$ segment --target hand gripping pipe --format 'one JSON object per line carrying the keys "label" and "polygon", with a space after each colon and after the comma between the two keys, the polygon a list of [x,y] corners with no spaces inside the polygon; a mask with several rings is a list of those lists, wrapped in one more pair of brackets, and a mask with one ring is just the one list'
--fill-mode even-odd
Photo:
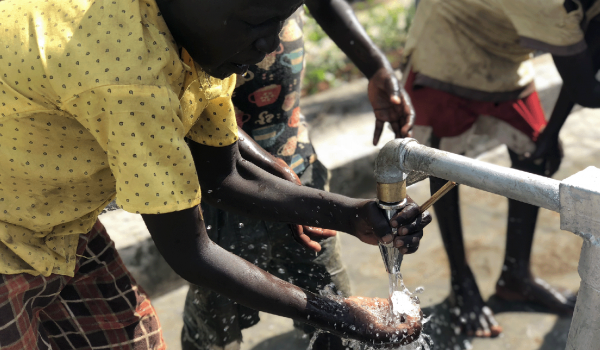
{"label": "hand gripping pipe", "polygon": [[415,139],[405,138],[390,141],[383,147],[378,156],[376,163],[375,175],[377,183],[393,183],[412,171],[419,171],[433,176],[452,181],[489,192],[558,212],[560,207],[559,200],[559,187],[560,181],[488,163],[421,145]]}

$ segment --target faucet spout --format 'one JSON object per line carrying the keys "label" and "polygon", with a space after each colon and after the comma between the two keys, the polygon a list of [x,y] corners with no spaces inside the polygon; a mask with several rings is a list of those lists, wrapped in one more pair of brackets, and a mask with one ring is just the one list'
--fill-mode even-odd
{"label": "faucet spout", "polygon": [[[400,157],[404,140],[394,140],[387,143],[379,153],[376,160],[374,173],[377,183],[377,191],[378,205],[384,213],[389,221],[396,212],[402,209],[406,204],[406,184],[407,174],[400,169]],[[379,246],[382,258],[387,272],[392,274],[399,273],[403,257],[399,250],[393,246],[393,240],[392,243],[385,244],[380,242]],[[397,234],[397,229],[392,229],[393,236]]]}

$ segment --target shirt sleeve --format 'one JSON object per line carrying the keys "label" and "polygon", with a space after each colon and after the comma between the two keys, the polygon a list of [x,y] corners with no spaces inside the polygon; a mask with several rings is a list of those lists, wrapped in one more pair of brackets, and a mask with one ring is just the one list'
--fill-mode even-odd
{"label": "shirt sleeve", "polygon": [[100,145],[105,153],[116,182],[117,204],[123,209],[133,213],[154,214],[181,210],[195,206],[200,202],[199,183],[191,153],[184,139],[185,135],[184,128],[178,114],[180,110],[179,98],[168,87],[140,85],[115,85],[101,87],[81,93],[64,105],[64,108],[86,128]]}
{"label": "shirt sleeve", "polygon": [[564,0],[503,0],[501,2],[504,10],[519,34],[521,44],[535,50],[539,50],[562,56],[574,55],[583,52],[587,47],[581,25],[584,16],[581,6],[569,12],[564,8]]}
{"label": "shirt sleeve", "polygon": [[[215,147],[222,147],[229,146],[238,140],[238,128],[231,98],[236,84],[235,75],[225,79],[221,80],[205,76],[206,74],[196,65],[194,73],[200,75],[200,78],[195,80],[184,93],[181,99],[183,107],[184,120],[186,115],[192,116],[196,113],[200,116],[192,119],[196,122],[191,127],[186,137],[198,143]],[[198,108],[198,104],[184,103],[189,100],[193,101],[194,99],[200,102],[200,100],[204,101],[203,108]],[[188,109],[193,110],[188,113]]]}

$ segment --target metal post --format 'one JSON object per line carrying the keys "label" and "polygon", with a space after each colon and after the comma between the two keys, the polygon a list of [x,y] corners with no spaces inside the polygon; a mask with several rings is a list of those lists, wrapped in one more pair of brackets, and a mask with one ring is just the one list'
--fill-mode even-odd
{"label": "metal post", "polygon": [[582,280],[574,313],[566,350],[600,350],[600,168],[590,167],[568,178],[562,182],[516,170],[491,164],[424,146],[412,139],[391,140],[379,153],[375,175],[378,182],[386,183],[405,173],[416,171],[469,186],[558,212],[561,217],[561,229],[570,231],[584,238],[578,271]]}
{"label": "metal post", "polygon": [[560,186],[561,222],[561,229],[573,232],[584,239],[578,269],[581,280],[581,284],[568,338],[566,350],[600,349],[600,168],[590,167],[562,181]]}

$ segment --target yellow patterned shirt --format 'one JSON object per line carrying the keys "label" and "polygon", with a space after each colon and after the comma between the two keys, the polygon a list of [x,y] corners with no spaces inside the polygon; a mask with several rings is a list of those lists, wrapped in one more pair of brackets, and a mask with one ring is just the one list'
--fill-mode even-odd
{"label": "yellow patterned shirt", "polygon": [[184,50],[181,57],[154,0],[114,1],[110,0],[28,1],[9,0],[0,2],[0,30],[2,37],[0,55],[0,273],[58,274],[72,276],[76,259],[75,254],[79,235],[89,231],[97,219],[98,214],[115,196],[119,207],[134,213],[165,213],[189,208],[200,203],[199,184],[192,156],[184,138],[212,146],[227,146],[237,141],[237,128],[230,97],[236,78],[213,79],[196,66]]}

